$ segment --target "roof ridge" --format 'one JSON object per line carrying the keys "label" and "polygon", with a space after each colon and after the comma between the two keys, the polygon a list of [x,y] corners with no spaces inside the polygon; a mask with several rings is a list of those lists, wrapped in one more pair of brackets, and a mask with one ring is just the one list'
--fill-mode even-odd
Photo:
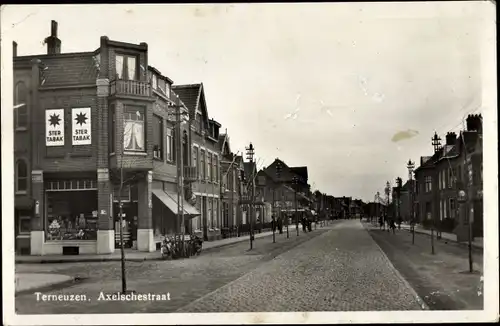
{"label": "roof ridge", "polygon": [[203,84],[201,83],[195,83],[191,84],[184,84],[176,85],[172,85],[172,88],[180,88],[195,87],[199,87]]}

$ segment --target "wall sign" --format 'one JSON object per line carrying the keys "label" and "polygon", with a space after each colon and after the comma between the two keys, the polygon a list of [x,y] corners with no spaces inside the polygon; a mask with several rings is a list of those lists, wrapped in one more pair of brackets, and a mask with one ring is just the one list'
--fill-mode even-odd
{"label": "wall sign", "polygon": [[72,108],[72,146],[87,145],[91,145],[91,108]]}
{"label": "wall sign", "polygon": [[46,141],[46,146],[64,146],[64,109],[53,109],[51,110],[46,110],[45,114],[46,118],[45,119]]}

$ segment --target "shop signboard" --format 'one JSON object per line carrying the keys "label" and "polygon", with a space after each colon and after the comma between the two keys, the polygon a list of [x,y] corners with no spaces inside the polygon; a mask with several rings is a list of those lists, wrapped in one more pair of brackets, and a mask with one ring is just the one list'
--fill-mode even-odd
{"label": "shop signboard", "polygon": [[64,109],[51,109],[45,111],[45,120],[46,142],[46,146],[49,147],[60,146],[64,146],[64,140],[65,142],[64,135]]}
{"label": "shop signboard", "polygon": [[72,146],[87,145],[91,145],[91,108],[72,108]]}

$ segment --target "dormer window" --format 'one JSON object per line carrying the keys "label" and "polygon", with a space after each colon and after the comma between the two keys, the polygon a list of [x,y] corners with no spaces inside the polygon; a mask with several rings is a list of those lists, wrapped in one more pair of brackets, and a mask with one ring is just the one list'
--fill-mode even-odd
{"label": "dormer window", "polygon": [[154,73],[152,76],[152,86],[155,91],[158,87],[158,82],[157,77]]}
{"label": "dormer window", "polygon": [[170,98],[170,84],[167,82],[165,82],[165,93],[168,98]]}

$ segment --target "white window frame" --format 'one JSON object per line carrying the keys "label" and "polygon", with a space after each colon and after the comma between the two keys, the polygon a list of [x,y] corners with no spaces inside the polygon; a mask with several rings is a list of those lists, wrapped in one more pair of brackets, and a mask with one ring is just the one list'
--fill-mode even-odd
{"label": "white window frame", "polygon": [[157,78],[156,74],[152,73],[152,88],[155,90],[157,90],[158,86],[158,76]]}
{"label": "white window frame", "polygon": [[166,135],[166,139],[167,143],[166,142],[167,147],[166,154],[166,160],[171,163],[174,161],[173,150],[174,145],[173,132],[173,128],[171,128],[167,127]]}
{"label": "white window frame", "polygon": [[122,142],[123,150],[126,152],[145,152],[147,147],[146,130],[145,116],[146,110],[142,110],[142,112],[140,112],[139,119],[136,113],[128,112],[123,112],[123,132],[122,130],[123,135],[122,135],[124,138],[125,129],[125,125],[127,121],[132,121],[136,122],[138,121],[142,122],[143,144],[143,148],[135,148],[135,142],[133,142],[133,148],[126,148],[124,142]]}

